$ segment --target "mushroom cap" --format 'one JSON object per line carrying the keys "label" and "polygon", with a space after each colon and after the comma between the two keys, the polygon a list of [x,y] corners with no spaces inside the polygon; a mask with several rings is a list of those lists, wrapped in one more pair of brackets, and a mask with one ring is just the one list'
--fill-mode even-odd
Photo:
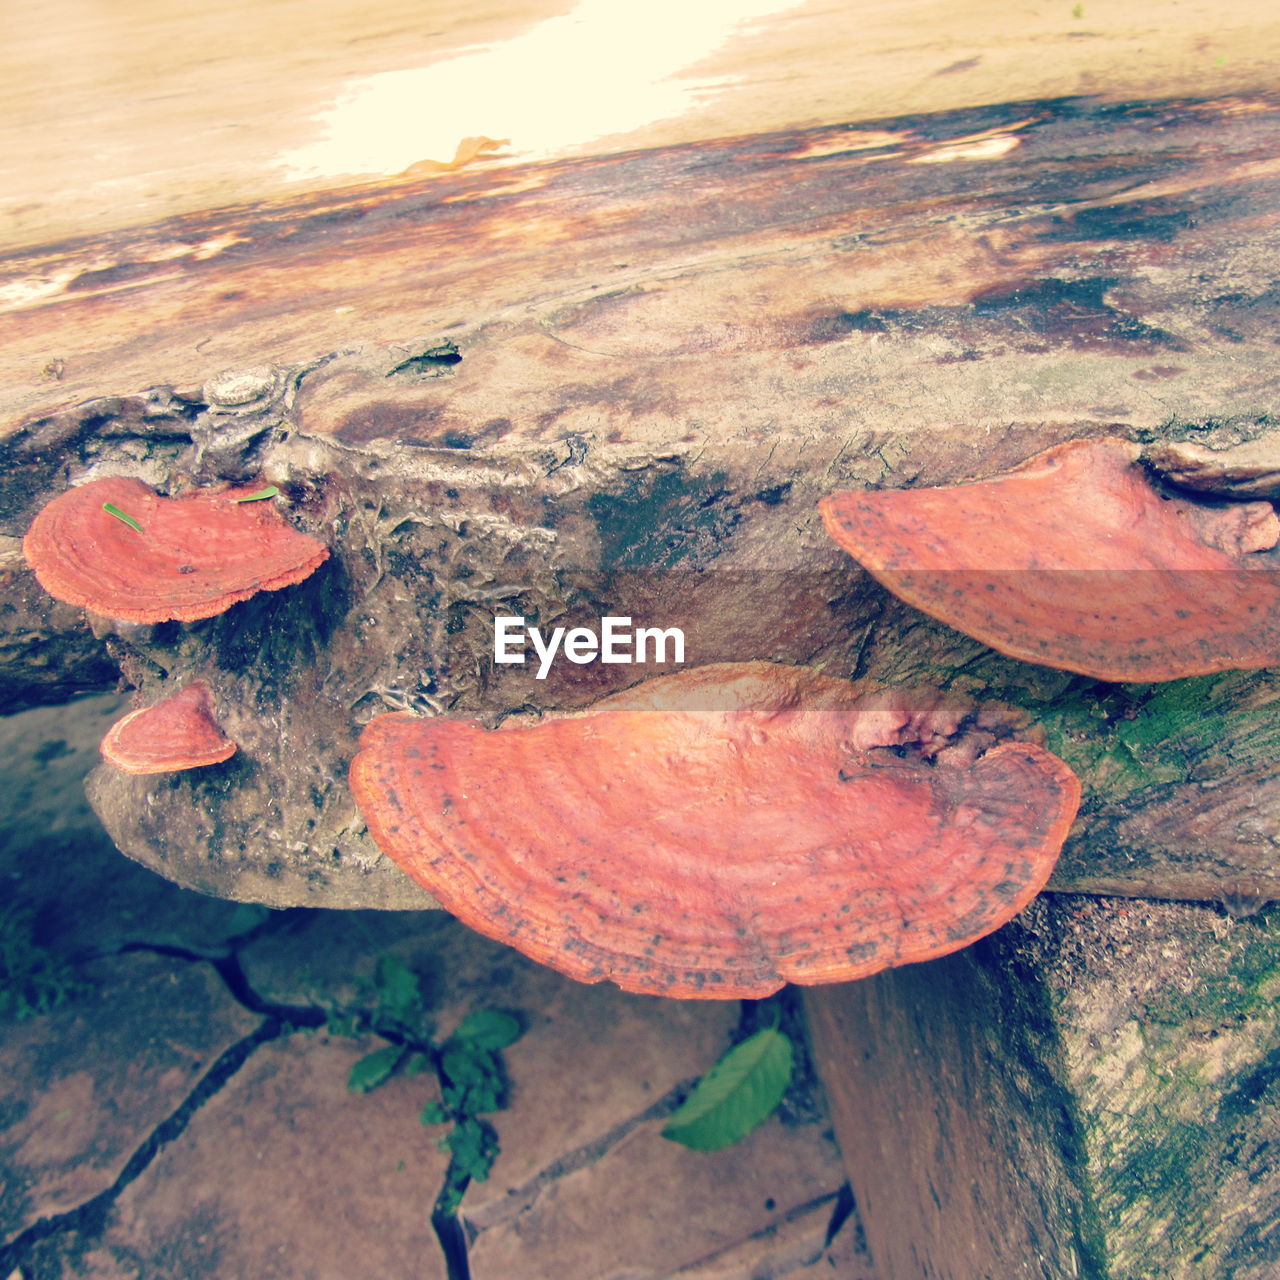
{"label": "mushroom cap", "polygon": [[204,681],[195,680],[178,693],[151,706],[127,714],[113,725],[99,745],[103,758],[122,771],[131,774],[150,774],[180,771],[222,762],[230,758],[237,750],[237,744],[225,735],[214,717],[215,704],[211,690]]}
{"label": "mushroom cap", "polygon": [[1010,719],[960,698],[898,690],[874,691],[805,670],[762,663],[713,665],[653,679],[578,713],[490,731],[475,722],[388,713],[367,725],[351,770],[351,786],[374,839],[392,859],[464,923],[579,981],[610,980],[627,991],[687,998],[763,997],[789,981],[806,984],[843,981],[956,951],[1008,921],[1038,893],[1049,876],[1079,803],[1079,784],[1067,764],[1032,742],[1009,741]]}
{"label": "mushroom cap", "polygon": [[[236,502],[254,491],[253,486],[195,491],[172,498],[161,497],[138,479],[111,476],[60,493],[38,513],[23,542],[24,554],[42,587],[54,597],[108,617],[138,623],[197,620],[213,616],[263,590],[275,590],[303,581],[329,556],[323,543],[291,527],[268,501]],[[142,525],[141,533],[103,508],[109,502]]]}
{"label": "mushroom cap", "polygon": [[1280,540],[1280,522],[1269,502],[1208,503],[1159,493],[1138,461],[1139,447],[1118,438],[1064,443],[993,479],[933,489],[835,492],[819,503],[828,533],[885,586],[907,603],[1010,656],[1111,681],[1156,681],[1280,663],[1280,586],[1273,558],[1257,556]]}

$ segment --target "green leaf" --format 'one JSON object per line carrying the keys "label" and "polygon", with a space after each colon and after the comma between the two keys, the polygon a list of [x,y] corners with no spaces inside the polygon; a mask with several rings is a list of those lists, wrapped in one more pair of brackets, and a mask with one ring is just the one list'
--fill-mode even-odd
{"label": "green leaf", "polygon": [[278,495],[280,491],[277,485],[269,485],[264,488],[250,495],[234,499],[235,503],[253,502],[272,498]]}
{"label": "green leaf", "polygon": [[386,1082],[395,1072],[406,1052],[400,1045],[388,1045],[364,1056],[353,1065],[348,1080],[348,1090],[357,1093],[367,1093]]}
{"label": "green leaf", "polygon": [[103,504],[102,509],[107,513],[115,517],[139,533],[143,531],[143,526],[133,517],[124,512],[113,504],[108,502]]}
{"label": "green leaf", "polygon": [[467,1084],[495,1077],[498,1073],[498,1060],[493,1052],[464,1042],[460,1044],[452,1039],[445,1044],[441,1054],[441,1068],[450,1081],[456,1084]]}
{"label": "green leaf", "polygon": [[424,1007],[420,981],[417,975],[395,955],[385,954],[379,957],[375,970],[374,987],[378,1006],[374,1025],[398,1027],[411,1032],[418,1030],[424,1015]]}
{"label": "green leaf", "polygon": [[436,1102],[432,1101],[427,1104],[421,1114],[421,1123],[425,1125],[432,1125],[446,1123],[450,1118],[448,1113]]}
{"label": "green leaf", "polygon": [[473,1119],[467,1119],[459,1122],[444,1141],[458,1172],[477,1181],[485,1181],[499,1149],[496,1132],[485,1122]]}
{"label": "green leaf", "polygon": [[744,1138],[776,1109],[786,1090],[792,1072],[793,1052],[789,1038],[776,1028],[766,1028],[731,1049],[702,1079],[663,1129],[661,1135],[694,1150],[707,1151],[724,1148]]}
{"label": "green leaf", "polygon": [[480,1082],[459,1086],[445,1086],[442,1090],[442,1095],[453,1114],[471,1116],[488,1113],[502,1109],[501,1087],[495,1084],[484,1082]]}
{"label": "green leaf", "polygon": [[443,1101],[455,1114],[469,1116],[501,1109],[504,1084],[501,1063],[496,1053],[465,1041],[450,1040],[443,1048],[440,1059]]}
{"label": "green leaf", "polygon": [[462,1021],[453,1033],[452,1039],[466,1041],[483,1049],[500,1050],[514,1043],[523,1033],[520,1022],[510,1014],[500,1010],[487,1008],[474,1011]]}

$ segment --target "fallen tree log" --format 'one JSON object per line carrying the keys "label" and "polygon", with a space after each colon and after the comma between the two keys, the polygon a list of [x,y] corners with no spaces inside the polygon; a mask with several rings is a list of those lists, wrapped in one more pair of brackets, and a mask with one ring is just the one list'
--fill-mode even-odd
{"label": "fallen tree log", "polygon": [[[931,484],[1000,471],[1065,438],[1101,434],[1222,444],[1267,437],[1277,384],[1274,148],[1280,113],[1262,100],[1112,106],[1073,102],[1023,104],[441,178],[196,218],[22,257],[17,271],[58,282],[4,319],[6,343],[58,356],[66,376],[7,393],[5,534],[16,540],[43,501],[71,480],[127,472],[163,488],[255,478],[281,486],[293,521],[329,544],[333,558],[311,581],[199,623],[97,630],[144,703],[196,676],[210,683],[242,750],[218,770],[157,780],[98,772],[93,801],[122,849],[185,885],[269,904],[416,905],[423,899],[368,843],[344,782],[360,723],[391,706],[495,720],[514,711],[580,706],[644,673],[627,667],[496,667],[494,613],[557,621],[622,613],[687,630],[688,663],[767,658],[877,679],[941,683],[1026,706],[1085,779],[1087,803],[1055,887],[1181,897],[1273,897],[1274,685],[1267,674],[1209,677],[1164,687],[1109,686],[1005,659],[889,598],[822,534],[815,504],[835,488]],[[10,698],[64,694],[73,678],[34,674],[53,634],[76,664],[100,660],[101,649],[40,597],[9,543]],[[341,345],[344,308],[418,327],[392,343]],[[224,373],[210,366],[193,335],[211,331],[261,362]],[[113,396],[67,405],[67,394],[110,372]]]}
{"label": "fallen tree log", "polygon": [[[635,667],[503,666],[492,659],[496,613],[557,625],[617,613],[686,630],[688,663],[764,658],[893,683],[934,684],[1022,706],[1084,780],[1086,800],[1047,897],[1008,930],[962,955],[806,995],[809,1021],[868,1237],[885,1276],[928,1274],[1258,1276],[1275,1269],[1267,1132],[1275,1119],[1274,944],[1265,903],[1278,897],[1275,672],[1229,672],[1149,686],[1104,682],[1007,659],[888,596],[823,534],[816,502],[837,488],[922,486],[997,473],[1069,437],[1120,435],[1162,452],[1172,440],[1218,447],[1275,442],[1279,110],[1268,99],[1122,104],[1035,102],[412,181],[207,214],[9,256],[13,304],[0,322],[7,369],[0,446],[4,709],[97,688],[117,669],[147,705],[195,678],[208,682],[239,751],[208,771],[146,777],[99,768],[90,789],[118,846],[164,875],[208,893],[278,905],[429,906],[368,841],[344,776],[362,723],[388,707],[480,718],[580,706],[646,673]],[[40,506],[69,484],[108,474],[135,475],[166,491],[247,479],[278,485],[290,521],[328,544],[331,559],[307,581],[198,622],[121,627],[47,600],[20,560],[19,541]],[[1209,906],[1075,897],[1096,892],[1221,900],[1239,920]]]}

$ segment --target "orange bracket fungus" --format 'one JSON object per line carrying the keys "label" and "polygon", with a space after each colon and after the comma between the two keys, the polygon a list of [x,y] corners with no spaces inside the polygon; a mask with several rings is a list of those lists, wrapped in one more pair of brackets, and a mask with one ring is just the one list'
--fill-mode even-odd
{"label": "orange bracket fungus", "polygon": [[819,504],[828,533],[889,590],[916,608],[1015,658],[1112,681],[1156,681],[1280,663],[1280,581],[1276,557],[1264,555],[1280,541],[1280,523],[1270,502],[1206,502],[1159,491],[1139,461],[1139,447],[1118,438],[1072,441],[1046,451],[997,478],[939,488],[834,493]]}
{"label": "orange bracket fungus", "polygon": [[685,998],[763,997],[789,981],[806,984],[842,981],[954,952],[1008,922],[1046,882],[1079,804],[1079,784],[1068,766],[1038,745],[1012,739],[1016,713],[933,692],[872,690],[805,670],[760,662],[709,666],[653,679],[580,712],[488,731],[476,722],[395,713],[376,717],[366,728],[350,772],[353,791],[376,843],[463,922],[582,982],[609,980],[628,991]]}
{"label": "orange bracket fungus", "polygon": [[38,513],[24,540],[24,554],[42,587],[56,598],[111,618],[137,623],[192,621],[214,616],[260,591],[284,588],[306,579],[329,555],[323,543],[292,528],[269,502],[257,501],[252,489],[199,490],[172,498],[161,497],[138,479],[112,476],[62,492]]}
{"label": "orange bracket fungus", "polygon": [[223,762],[237,751],[237,744],[225,735],[214,717],[214,697],[206,682],[196,680],[175,695],[149,707],[129,713],[113,725],[100,744],[101,756],[118,769],[131,774],[150,774],[180,771]]}

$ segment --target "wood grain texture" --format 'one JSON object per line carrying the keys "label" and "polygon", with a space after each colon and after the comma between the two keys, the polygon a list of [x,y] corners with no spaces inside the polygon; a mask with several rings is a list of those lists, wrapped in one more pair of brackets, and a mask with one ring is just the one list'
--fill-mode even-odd
{"label": "wood grain texture", "polygon": [[[24,256],[25,279],[46,283],[0,321],[6,358],[27,360],[32,378],[9,380],[0,502],[6,536],[19,538],[45,497],[105,469],[165,488],[230,480],[281,484],[292,523],[332,547],[331,562],[310,582],[193,630],[108,641],[148,701],[164,697],[166,680],[208,679],[242,749],[223,788],[190,782],[160,794],[111,778],[94,783],[99,805],[121,846],[188,885],[270,902],[417,903],[421,896],[369,846],[343,780],[362,722],[385,708],[497,719],[516,709],[581,707],[643,673],[595,667],[537,682],[530,669],[493,667],[494,602],[570,623],[614,612],[687,627],[690,662],[773,660],[898,683],[940,684],[1022,705],[1086,782],[1086,804],[1054,885],[1140,894],[1280,893],[1266,822],[1280,791],[1265,729],[1276,693],[1266,675],[1214,684],[1214,719],[1194,726],[1182,704],[1013,662],[887,598],[822,532],[816,504],[835,489],[931,485],[1000,472],[1071,436],[1262,438],[1279,395],[1280,109],[1267,99],[1197,102],[1038,102],[749,137],[598,157],[384,184],[206,215]],[[10,641],[17,666],[48,651],[44,621]],[[41,613],[20,571],[9,582],[13,624]],[[38,373],[62,349],[62,378]]]}
{"label": "wood grain texture", "polygon": [[[77,0],[48,0],[36,6],[10,6],[0,58],[0,150],[7,173],[0,199],[0,244],[18,248],[155,222],[165,217],[274,199],[402,172],[422,160],[446,161],[467,134],[511,139],[507,164],[545,158],[553,146],[567,158],[896,115],[933,113],[995,102],[1097,95],[1120,101],[1160,96],[1245,94],[1272,86],[1280,52],[1280,25],[1270,7],[1251,0],[1171,6],[1160,0],[1132,0],[1123,6],[1059,5],[1010,11],[1005,0],[877,0],[849,11],[823,0],[788,0],[736,8],[761,17],[706,44],[707,4],[691,24],[677,0],[647,5],[636,29],[625,7],[557,0],[431,0],[388,0],[371,9],[333,0],[226,0],[215,7],[179,7],[157,0],[89,7]],[[335,107],[366,89],[373,78],[400,76],[393,109],[362,118],[365,146],[319,177],[302,182],[282,160],[325,139]],[[597,38],[585,47],[580,31],[562,31],[572,10],[590,21]],[[655,48],[661,64],[639,75]],[[647,83],[660,90],[657,104],[645,98]]]}
{"label": "wood grain texture", "polygon": [[[141,228],[7,254],[0,432],[94,396],[163,384],[196,387],[230,363],[300,363],[358,342],[410,340],[424,329],[457,337],[535,318],[539,342],[523,358],[633,364],[642,387],[659,361],[676,389],[709,356],[732,365],[789,364],[834,343],[875,347],[906,331],[934,347],[919,380],[929,396],[894,395],[890,404],[935,419],[946,388],[995,354],[1128,356],[1136,363],[1081,386],[1060,375],[1052,416],[1122,420],[1156,400],[1177,411],[1207,399],[1225,374],[1223,344],[1253,346],[1275,309],[1266,261],[1276,236],[1277,112],[1265,99],[1112,105],[1074,101],[1017,103],[945,114],[708,141],[647,151],[360,186],[180,217]],[[1236,403],[1260,406],[1274,384],[1272,347],[1260,368],[1231,370]],[[1009,387],[992,410],[1026,411],[1037,398]],[[867,390],[890,377],[872,366],[843,378]],[[962,391],[947,418],[974,411]],[[572,362],[559,381],[581,379]],[[760,407],[782,406],[777,390]]]}
{"label": "wood grain texture", "polygon": [[998,934],[955,956],[803,994],[811,1038],[876,1271],[883,1280],[1091,1280],[1104,1276],[1122,1280],[1266,1280],[1280,1263],[1274,1228],[1280,1191],[1273,1153],[1280,1119],[1280,1032],[1272,994],[1280,974],[1280,936],[1275,909],[1235,903],[1236,916],[1199,904],[1049,896]]}
{"label": "wood grain texture", "polygon": [[805,991],[804,1000],[813,1047],[876,1273],[883,1280],[1043,1280],[1093,1275],[1094,1246],[1086,1229],[1076,1137],[1063,1106],[1066,1096],[1054,1073],[1053,1032],[1036,1006],[1036,991],[991,948],[981,944],[958,955],[886,972],[855,983]]}

